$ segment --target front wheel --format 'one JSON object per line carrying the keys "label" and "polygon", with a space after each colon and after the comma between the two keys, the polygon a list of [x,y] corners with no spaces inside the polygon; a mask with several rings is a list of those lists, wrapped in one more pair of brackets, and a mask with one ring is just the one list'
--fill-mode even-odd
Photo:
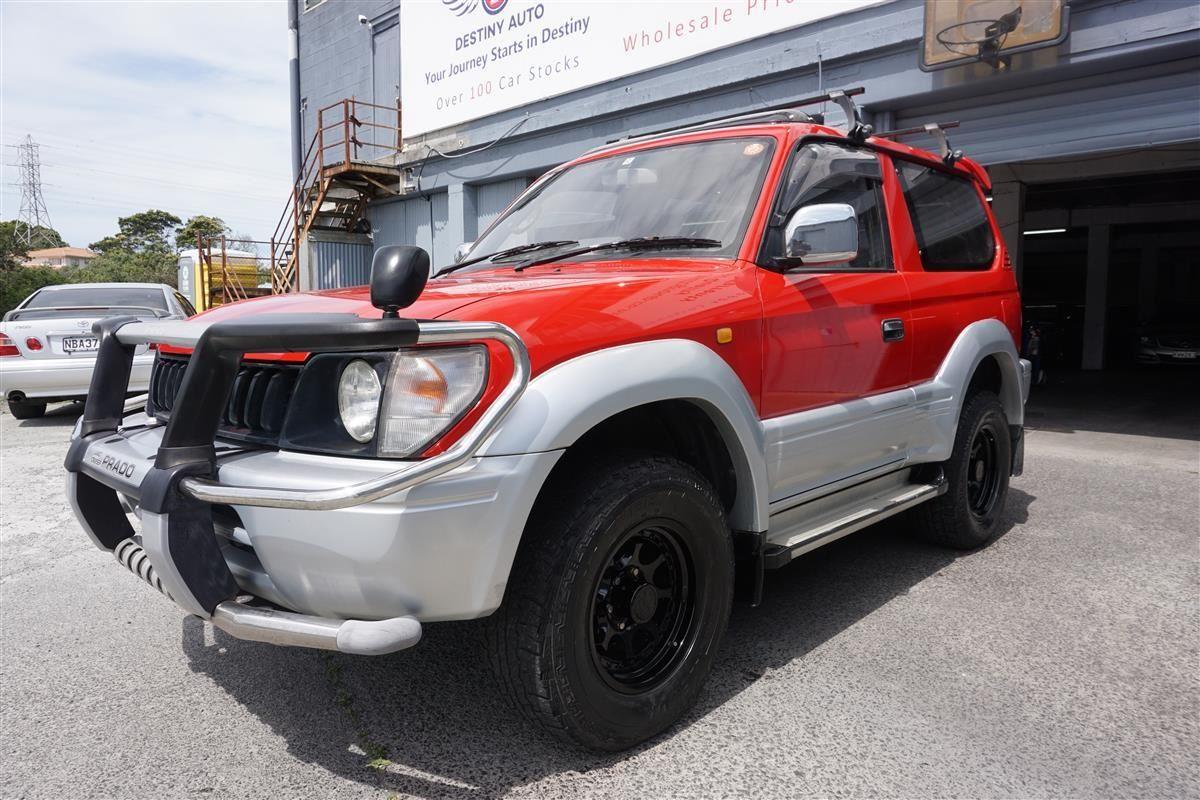
{"label": "front wheel", "polygon": [[644,456],[609,461],[559,476],[532,518],[511,573],[503,606],[487,623],[488,646],[496,675],[519,710],[560,737],[590,748],[615,751],[640,743],[670,726],[695,702],[709,673],[731,610],[734,574],[732,540],[721,506],[709,484],[691,467],[670,457]]}
{"label": "front wheel", "polygon": [[951,457],[943,466],[948,486],[945,494],[916,508],[914,517],[919,535],[933,543],[958,549],[974,549],[988,543],[996,535],[1007,494],[1012,466],[1012,442],[1006,417],[1000,399],[991,391],[980,391],[968,397],[962,410]]}

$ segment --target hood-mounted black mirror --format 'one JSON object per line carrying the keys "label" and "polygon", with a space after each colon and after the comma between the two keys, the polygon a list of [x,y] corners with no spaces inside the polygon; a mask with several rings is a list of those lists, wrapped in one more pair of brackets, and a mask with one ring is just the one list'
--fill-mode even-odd
{"label": "hood-mounted black mirror", "polygon": [[382,310],[384,319],[394,319],[399,317],[398,310],[413,305],[424,289],[430,275],[430,258],[428,253],[420,247],[404,245],[390,245],[381,247],[374,252],[370,283],[370,297],[372,305]]}

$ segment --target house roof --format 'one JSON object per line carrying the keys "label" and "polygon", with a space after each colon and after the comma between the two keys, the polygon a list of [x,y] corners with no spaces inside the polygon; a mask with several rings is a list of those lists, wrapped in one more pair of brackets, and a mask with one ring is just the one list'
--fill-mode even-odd
{"label": "house roof", "polygon": [[57,258],[65,257],[96,258],[99,254],[84,248],[70,247],[57,247],[28,251],[28,259]]}

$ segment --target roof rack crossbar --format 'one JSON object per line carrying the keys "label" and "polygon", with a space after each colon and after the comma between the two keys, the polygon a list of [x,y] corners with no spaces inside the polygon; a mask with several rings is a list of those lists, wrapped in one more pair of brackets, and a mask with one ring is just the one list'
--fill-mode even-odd
{"label": "roof rack crossbar", "polygon": [[[685,133],[733,124],[748,124],[756,122],[776,122],[803,121],[811,119],[806,113],[799,111],[800,107],[831,101],[840,103],[836,97],[846,99],[863,94],[866,90],[860,86],[809,97],[762,108],[751,112],[728,115],[681,127],[673,127],[642,132],[610,140],[603,146],[595,148],[591,152],[608,147],[613,144],[631,142],[645,138],[671,133]],[[861,124],[856,108],[854,118]],[[798,115],[803,119],[798,119],[793,115]]]}
{"label": "roof rack crossbar", "polygon": [[925,133],[934,137],[939,146],[939,155],[946,165],[952,165],[963,157],[963,151],[953,149],[945,132],[945,130],[958,127],[960,123],[955,121],[938,123],[927,123],[921,126],[889,131],[877,134],[878,138],[896,139],[905,136]]}

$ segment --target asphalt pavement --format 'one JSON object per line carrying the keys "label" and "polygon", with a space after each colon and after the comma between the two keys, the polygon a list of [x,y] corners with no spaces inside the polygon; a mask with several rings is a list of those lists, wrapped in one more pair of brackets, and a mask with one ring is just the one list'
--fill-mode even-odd
{"label": "asphalt pavement", "polygon": [[59,406],[43,419],[21,422],[0,411],[0,796],[33,798],[550,797],[1198,797],[1200,785],[1200,404],[1176,396],[1174,416],[1110,406],[1092,417],[1050,391],[1031,410],[1025,475],[1013,481],[1001,538],[980,551],[962,555],[916,543],[899,520],[850,536],[769,575],[762,608],[736,607],[718,663],[698,706],[667,734],[627,754],[601,757],[560,746],[530,729],[503,704],[478,653],[477,626],[467,622],[429,626],[418,648],[383,658],[359,658],[237,641],[180,611],[94,548],[76,524],[63,495],[62,461],[77,407]]}

